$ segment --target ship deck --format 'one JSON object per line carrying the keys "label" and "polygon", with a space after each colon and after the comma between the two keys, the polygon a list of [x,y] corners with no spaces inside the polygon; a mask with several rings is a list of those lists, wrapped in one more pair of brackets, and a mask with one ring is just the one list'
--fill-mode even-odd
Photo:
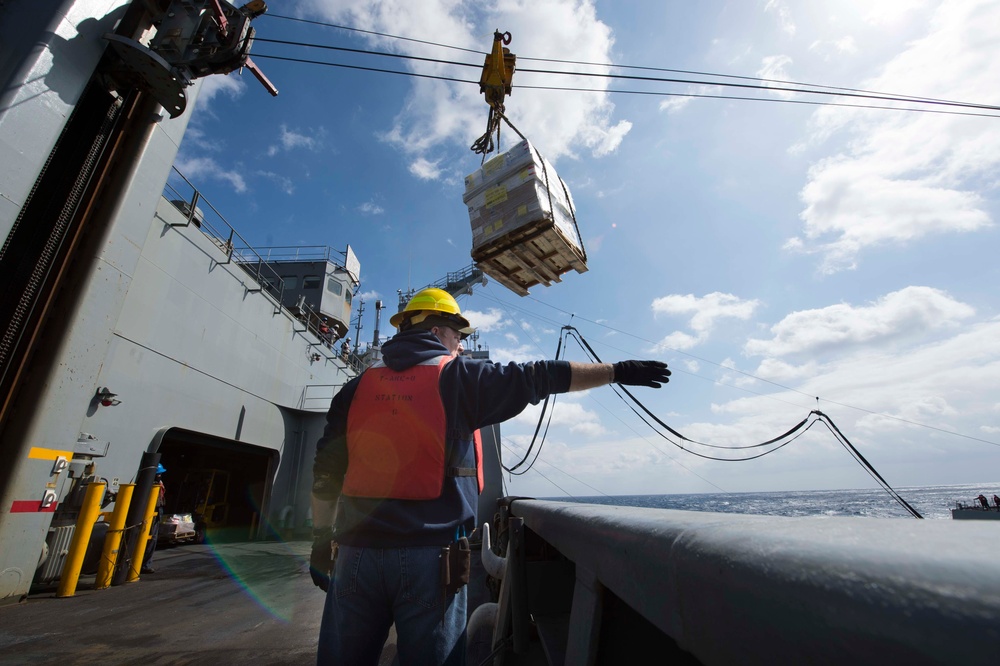
{"label": "ship deck", "polygon": [[[53,590],[34,593],[21,603],[0,606],[0,664],[117,664],[122,663],[208,665],[247,663],[282,665],[314,663],[324,596],[313,584],[307,570],[309,542],[289,542],[264,542],[158,548],[153,561],[155,574],[145,574],[137,581],[101,590],[93,590],[93,576],[82,576],[75,596],[57,599]],[[390,664],[395,652],[395,634],[390,634],[381,663]]]}

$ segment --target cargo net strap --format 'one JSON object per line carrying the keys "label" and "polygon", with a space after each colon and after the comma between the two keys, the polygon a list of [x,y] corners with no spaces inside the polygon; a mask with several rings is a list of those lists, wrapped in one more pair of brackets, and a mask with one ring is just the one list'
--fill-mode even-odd
{"label": "cargo net strap", "polygon": [[[491,106],[488,118],[487,132],[472,144],[471,149],[478,154],[483,154],[482,163],[485,163],[486,155],[499,148],[501,119],[524,141],[537,153],[542,166],[548,200],[554,223],[556,210],[552,198],[549,177],[545,160],[540,153],[510,121],[503,113],[503,107],[496,108]],[[575,208],[565,183],[562,178],[557,176],[564,195],[576,235],[579,241],[583,262],[587,262],[587,256],[575,214]],[[497,139],[495,147],[493,138],[495,132]]]}

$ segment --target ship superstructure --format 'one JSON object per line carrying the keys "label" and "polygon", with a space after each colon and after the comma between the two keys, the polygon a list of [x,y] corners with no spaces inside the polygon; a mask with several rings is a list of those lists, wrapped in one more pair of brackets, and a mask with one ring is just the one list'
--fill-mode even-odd
{"label": "ship superstructure", "polygon": [[[0,599],[15,600],[27,594],[40,560],[57,574],[73,522],[68,490],[84,474],[106,482],[110,500],[122,484],[138,482],[144,454],[158,454],[176,499],[207,469],[229,477],[212,521],[242,539],[309,524],[308,486],[303,482],[331,395],[357,372],[323,344],[309,313],[322,313],[345,331],[360,265],[353,253],[330,251],[322,264],[322,290],[341,288],[339,297],[309,299],[293,311],[272,258],[248,246],[233,227],[171,171],[199,87],[181,84],[246,55],[245,39],[228,52],[216,43],[211,66],[192,64],[192,48],[180,49],[173,64],[147,48],[151,26],[176,9],[171,2],[136,3],[81,0],[41,6],[31,3],[4,4],[0,17],[5,83],[0,104],[0,164],[4,164],[0,230],[6,239],[0,262],[7,280],[3,296],[2,417],[0,424]],[[189,25],[216,39],[220,17],[249,35],[249,15],[223,2],[221,16],[210,3],[182,3],[198,20]],[[179,84],[185,108],[163,108],[164,90]]]}

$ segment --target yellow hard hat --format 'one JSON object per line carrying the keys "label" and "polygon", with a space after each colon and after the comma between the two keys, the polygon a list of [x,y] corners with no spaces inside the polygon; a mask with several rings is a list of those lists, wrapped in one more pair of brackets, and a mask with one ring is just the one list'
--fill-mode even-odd
{"label": "yellow hard hat", "polygon": [[413,325],[419,323],[431,315],[441,316],[453,323],[455,329],[464,334],[471,334],[474,330],[469,321],[462,315],[456,299],[445,291],[438,288],[425,288],[414,295],[408,302],[404,309],[390,318],[390,324],[398,328],[404,320],[410,320]]}

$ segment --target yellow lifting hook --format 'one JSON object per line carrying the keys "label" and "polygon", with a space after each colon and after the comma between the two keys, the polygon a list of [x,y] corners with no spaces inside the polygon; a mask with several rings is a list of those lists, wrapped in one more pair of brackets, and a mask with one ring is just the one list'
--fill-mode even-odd
{"label": "yellow lifting hook", "polygon": [[494,150],[493,134],[497,134],[497,143],[499,143],[500,120],[503,114],[505,96],[511,94],[511,84],[517,58],[503,45],[511,42],[511,33],[495,30],[492,52],[486,55],[480,81],[480,90],[484,95],[490,109],[488,117],[486,133],[472,145],[472,150],[484,156]]}
{"label": "yellow lifting hook", "polygon": [[494,35],[492,53],[486,56],[480,82],[480,90],[485,96],[487,102],[492,108],[496,108],[502,111],[505,96],[511,94],[511,84],[516,62],[516,55],[503,45],[509,44],[511,40],[511,33],[497,30]]}

